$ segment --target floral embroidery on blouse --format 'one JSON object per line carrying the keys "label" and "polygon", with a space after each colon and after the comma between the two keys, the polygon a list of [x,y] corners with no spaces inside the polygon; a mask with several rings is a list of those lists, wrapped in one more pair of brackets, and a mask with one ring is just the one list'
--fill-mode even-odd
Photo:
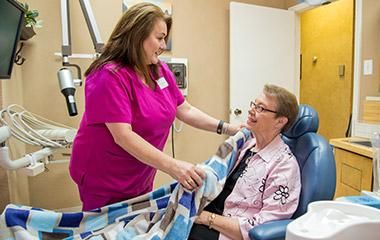
{"label": "floral embroidery on blouse", "polygon": [[275,192],[275,196],[272,198],[275,200],[281,200],[281,204],[283,205],[286,204],[286,201],[289,196],[289,188],[286,186],[284,186],[280,185],[278,190]]}
{"label": "floral embroidery on blouse", "polygon": [[256,219],[253,217],[254,218],[250,219],[251,218],[247,219],[248,222],[252,227],[256,225],[255,224]]}
{"label": "floral embroidery on blouse", "polygon": [[262,185],[260,185],[259,190],[259,192],[263,193],[265,189],[266,179],[267,178],[263,178],[261,182],[262,182]]}
{"label": "floral embroidery on blouse", "polygon": [[240,178],[244,177],[247,172],[247,171],[246,167],[241,173],[239,176],[239,178]]}

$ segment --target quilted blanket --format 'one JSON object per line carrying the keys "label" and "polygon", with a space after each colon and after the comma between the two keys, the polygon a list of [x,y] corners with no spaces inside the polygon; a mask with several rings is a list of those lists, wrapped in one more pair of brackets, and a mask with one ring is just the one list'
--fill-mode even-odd
{"label": "quilted blanket", "polygon": [[211,201],[218,196],[224,185],[226,178],[231,171],[237,158],[237,154],[244,144],[250,137],[250,133],[247,129],[243,129],[235,135],[229,138],[220,145],[215,155],[200,165],[206,171],[206,178],[201,188],[196,191],[188,191],[176,182],[161,187],[147,194],[121,202],[85,212],[58,212],[25,206],[9,204],[0,216],[0,239],[12,240],[25,239],[29,240],[36,239],[90,239],[94,240],[107,239],[127,239],[146,240],[171,239],[176,240],[187,239],[189,232],[198,213]]}

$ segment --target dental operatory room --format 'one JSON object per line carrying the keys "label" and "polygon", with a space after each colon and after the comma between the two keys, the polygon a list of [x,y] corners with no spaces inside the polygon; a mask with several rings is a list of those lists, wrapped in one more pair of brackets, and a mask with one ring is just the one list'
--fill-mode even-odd
{"label": "dental operatory room", "polygon": [[224,240],[228,239],[261,240],[380,240],[380,0],[65,0],[0,0],[0,240],[54,240],[58,239],[127,240]]}

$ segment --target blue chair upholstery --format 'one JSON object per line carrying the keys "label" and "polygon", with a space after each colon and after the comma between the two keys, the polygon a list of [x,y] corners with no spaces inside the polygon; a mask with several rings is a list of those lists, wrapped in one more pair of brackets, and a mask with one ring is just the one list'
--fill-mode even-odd
{"label": "blue chair upholstery", "polygon": [[287,225],[294,219],[302,215],[307,211],[307,207],[310,202],[321,200],[332,200],[335,193],[336,179],[336,170],[335,161],[332,148],[329,144],[323,137],[316,133],[318,129],[319,121],[317,112],[311,107],[307,105],[299,105],[299,113],[296,121],[290,129],[283,134],[282,138],[290,147],[297,159],[301,170],[301,191],[298,208],[292,217],[292,219],[272,221],[256,226],[250,230],[249,235],[251,239],[260,240],[270,240],[285,239],[286,229]]}

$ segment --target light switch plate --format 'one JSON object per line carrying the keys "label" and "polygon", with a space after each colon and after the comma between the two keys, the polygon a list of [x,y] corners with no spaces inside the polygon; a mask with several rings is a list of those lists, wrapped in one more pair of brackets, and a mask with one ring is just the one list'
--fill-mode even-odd
{"label": "light switch plate", "polygon": [[363,75],[372,75],[373,73],[373,60],[371,59],[366,59],[365,61],[364,59],[363,66]]}

